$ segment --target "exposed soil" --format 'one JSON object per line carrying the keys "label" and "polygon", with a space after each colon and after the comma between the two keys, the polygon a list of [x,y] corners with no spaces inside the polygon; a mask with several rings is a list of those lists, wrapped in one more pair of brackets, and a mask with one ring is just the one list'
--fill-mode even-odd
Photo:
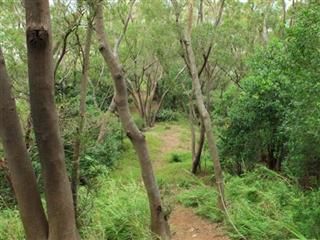
{"label": "exposed soil", "polygon": [[192,209],[183,207],[179,205],[174,209],[170,218],[170,223],[172,235],[172,240],[228,240],[229,238],[224,235],[220,227],[216,224],[214,224],[196,215],[195,214]]}
{"label": "exposed soil", "polygon": [[190,141],[183,143],[182,144],[180,135],[182,130],[180,126],[176,125],[172,125],[167,129],[165,131],[161,137],[163,141],[163,144],[161,148],[161,152],[166,153],[174,151],[184,150],[188,150],[190,147]]}
{"label": "exposed soil", "polygon": [[[177,204],[173,210],[170,216],[170,223],[172,235],[172,240],[229,240],[229,238],[225,236],[219,225],[212,223],[207,220],[200,217],[195,214],[191,208],[186,208],[178,204]],[[156,162],[155,167],[159,169],[165,163],[163,158],[164,154],[169,153],[174,151],[185,150],[190,149],[190,140],[182,143],[181,136],[181,130],[180,126],[176,126],[174,125],[167,129],[161,135],[162,141],[163,143],[160,151],[162,156],[159,157]]]}

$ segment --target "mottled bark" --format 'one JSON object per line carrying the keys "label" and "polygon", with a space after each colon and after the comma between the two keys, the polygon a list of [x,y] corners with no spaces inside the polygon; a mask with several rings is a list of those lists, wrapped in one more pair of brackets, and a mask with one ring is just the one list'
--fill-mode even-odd
{"label": "mottled bark", "polygon": [[27,30],[26,35],[28,54],[28,68],[30,95],[31,111],[36,140],[42,167],[42,174],[44,179],[45,193],[47,204],[47,209],[49,228],[49,240],[69,240],[78,239],[76,227],[70,182],[68,178],[66,169],[64,151],[58,124],[58,117],[54,100],[54,74],[53,70],[52,37],[49,4],[49,0],[25,0]]}
{"label": "mottled bark", "polygon": [[[107,132],[107,124],[109,119],[112,114],[116,112],[116,107],[115,102],[113,97],[108,109],[106,113],[103,114],[101,121],[99,133],[97,141],[98,143],[102,143],[105,136]],[[129,10],[125,21],[124,22],[123,30],[120,35],[116,41],[113,51],[113,53],[118,60],[118,54],[121,43],[123,40],[127,31],[129,24],[130,20],[132,17],[132,13],[133,7],[136,1],[137,0],[131,0],[130,3]]]}
{"label": "mottled bark", "polygon": [[15,101],[11,91],[11,82],[6,70],[4,58],[0,48],[0,135],[8,165],[10,172],[10,180],[12,184],[18,204],[19,211],[26,235],[26,239],[31,240],[42,240],[47,239],[48,229],[48,224],[46,219],[38,190],[36,184],[36,178],[28,154],[16,108]]}
{"label": "mottled bark", "polygon": [[100,45],[99,49],[110,71],[114,82],[115,92],[115,101],[118,113],[123,127],[127,135],[131,141],[137,153],[140,164],[142,176],[149,200],[149,204],[151,215],[151,231],[164,240],[170,239],[170,234],[167,219],[162,204],[159,189],[154,175],[145,137],[138,129],[133,120],[129,109],[127,89],[125,78],[121,66],[113,52],[108,41],[104,28],[103,13],[103,7],[101,3],[96,6],[96,17],[95,19],[97,35],[99,40]]}

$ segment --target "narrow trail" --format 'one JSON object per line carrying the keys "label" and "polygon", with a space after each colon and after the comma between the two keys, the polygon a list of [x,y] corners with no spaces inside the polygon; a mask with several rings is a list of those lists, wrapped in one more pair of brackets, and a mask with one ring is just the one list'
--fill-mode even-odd
{"label": "narrow trail", "polygon": [[[171,214],[170,219],[171,230],[173,235],[172,240],[229,240],[229,238],[225,236],[221,228],[218,224],[213,223],[196,215],[191,208],[186,208],[177,203]],[[166,164],[164,157],[167,153],[183,150],[190,150],[190,139],[186,139],[181,136],[183,129],[178,125],[171,125],[160,135],[162,143],[159,156],[155,164],[155,168],[159,170]]]}

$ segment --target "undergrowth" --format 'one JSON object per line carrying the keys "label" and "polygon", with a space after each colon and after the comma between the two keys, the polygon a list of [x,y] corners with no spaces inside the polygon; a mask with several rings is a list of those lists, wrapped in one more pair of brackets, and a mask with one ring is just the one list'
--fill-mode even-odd
{"label": "undergrowth", "polygon": [[[163,196],[165,211],[169,214],[176,199],[185,206],[194,208],[196,213],[215,222],[225,222],[226,230],[232,239],[241,239],[243,235],[247,239],[253,240],[312,239],[320,239],[320,189],[305,192],[300,189],[294,180],[285,178],[278,174],[263,167],[259,167],[254,171],[248,172],[241,176],[233,176],[227,175],[225,179],[225,192],[228,211],[228,215],[223,215],[216,207],[217,195],[213,187],[212,164],[207,154],[203,154],[203,164],[202,169],[197,178],[190,173],[192,154],[187,151],[179,151],[168,154],[160,151],[161,141],[158,137],[166,128],[166,124],[161,124],[155,131],[146,133],[151,157],[155,162],[161,158],[164,162],[160,169],[156,169],[157,179]],[[114,168],[108,170],[98,176],[96,185],[91,189],[81,186],[79,196],[80,215],[79,219],[81,239],[92,240],[148,240],[153,239],[149,230],[149,211],[147,197],[141,180],[139,163],[130,142],[126,139],[123,143],[120,160],[115,162]],[[21,222],[19,218],[18,210],[14,209],[0,211],[0,240],[23,240],[24,236]],[[231,222],[235,225],[238,231],[233,228]]]}
{"label": "undergrowth", "polygon": [[[227,176],[225,188],[225,192],[229,215],[222,218],[221,212],[215,207],[216,203],[217,195],[215,191],[212,187],[202,184],[187,191],[183,191],[178,197],[179,202],[186,206],[195,208],[196,213],[215,222],[223,220],[226,222],[228,232],[233,239],[241,239],[242,235],[249,239],[268,239],[272,240],[287,239],[320,239],[320,190],[316,190],[309,192],[303,192],[294,182],[284,178],[284,177],[263,167],[259,167],[255,171],[247,173],[240,177],[232,176]],[[238,231],[231,226],[231,222],[235,225]]]}
{"label": "undergrowth", "polygon": [[[144,240],[151,240],[151,234],[148,227],[149,221],[149,211],[147,197],[142,185],[135,182],[126,182],[124,185],[121,181],[109,180],[103,180],[97,195],[90,201],[92,204],[92,208],[82,219],[82,223],[81,234],[83,239],[92,240],[100,239],[111,240],[135,240],[139,239]],[[85,200],[83,204],[87,204]]]}

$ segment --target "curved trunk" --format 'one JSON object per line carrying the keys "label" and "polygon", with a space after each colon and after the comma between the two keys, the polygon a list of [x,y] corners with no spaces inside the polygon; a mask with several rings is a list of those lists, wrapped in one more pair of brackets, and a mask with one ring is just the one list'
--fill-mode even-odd
{"label": "curved trunk", "polygon": [[209,152],[214,166],[215,180],[218,193],[218,207],[223,211],[225,211],[224,193],[224,189],[223,176],[221,165],[215,138],[213,132],[210,116],[206,107],[204,103],[204,99],[199,78],[198,73],[195,57],[191,43],[192,22],[193,14],[193,0],[189,1],[188,25],[187,30],[182,35],[182,41],[185,51],[186,55],[189,65],[188,65],[192,79],[192,83],[194,92],[196,98],[196,102],[198,110],[204,125],[205,130],[208,143]]}
{"label": "curved trunk", "polygon": [[98,4],[96,10],[96,15],[95,19],[97,35],[100,43],[99,49],[104,59],[110,70],[114,82],[115,92],[115,102],[122,125],[127,135],[131,141],[138,156],[143,180],[148,196],[151,215],[151,231],[157,235],[163,240],[167,240],[170,239],[170,234],[168,222],[162,204],[159,189],[154,174],[145,137],[139,130],[133,120],[129,109],[127,89],[126,83],[123,72],[116,56],[114,55],[108,42],[104,28],[103,13],[103,9],[102,4]]}

